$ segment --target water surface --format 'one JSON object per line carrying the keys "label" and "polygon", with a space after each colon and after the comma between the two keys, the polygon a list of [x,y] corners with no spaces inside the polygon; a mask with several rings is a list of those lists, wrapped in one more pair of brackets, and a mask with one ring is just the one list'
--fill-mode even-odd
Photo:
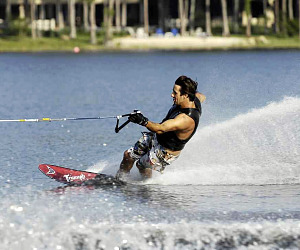
{"label": "water surface", "polygon": [[157,173],[148,182],[139,182],[139,174],[133,169],[128,186],[122,187],[67,187],[48,178],[38,171],[37,166],[42,163],[54,164],[77,169],[115,174],[124,151],[138,139],[143,128],[131,123],[118,134],[114,133],[115,119],[87,121],[24,123],[0,123],[0,199],[0,249],[221,249],[228,248],[273,249],[283,248],[296,249],[300,247],[300,194],[299,190],[300,178],[300,51],[216,52],[194,53],[179,52],[159,53],[122,53],[70,54],[66,53],[0,54],[0,119],[83,117],[118,115],[139,109],[150,119],[158,122],[162,120],[172,103],[171,93],[175,79],[183,74],[198,80],[200,91],[207,96],[197,134],[187,146],[178,160],[162,174]]}

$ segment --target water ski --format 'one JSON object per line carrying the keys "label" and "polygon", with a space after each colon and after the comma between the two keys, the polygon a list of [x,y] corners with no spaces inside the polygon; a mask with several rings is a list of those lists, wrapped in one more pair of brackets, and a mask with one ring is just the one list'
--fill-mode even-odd
{"label": "water ski", "polygon": [[47,176],[59,182],[69,185],[121,185],[125,185],[125,182],[117,179],[113,176],[102,174],[85,171],[82,171],[63,167],[46,164],[40,164],[39,166],[39,170]]}

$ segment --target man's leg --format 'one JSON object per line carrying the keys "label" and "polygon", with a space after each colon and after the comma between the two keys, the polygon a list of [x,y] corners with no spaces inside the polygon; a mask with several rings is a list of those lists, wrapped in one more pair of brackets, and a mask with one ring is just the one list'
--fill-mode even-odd
{"label": "man's leg", "polygon": [[130,155],[130,154],[127,149],[124,153],[122,162],[120,164],[120,168],[117,173],[116,176],[117,179],[122,179],[123,176],[129,173],[132,168],[135,161]]}
{"label": "man's leg", "polygon": [[152,176],[152,169],[150,168],[146,168],[140,165],[138,161],[136,165],[139,170],[140,174],[144,177],[147,178],[151,178]]}
{"label": "man's leg", "polygon": [[152,137],[152,133],[144,132],[142,137],[135,143],[134,147],[131,148],[125,151],[124,154],[123,159],[120,165],[120,168],[117,173],[116,177],[119,178],[123,175],[129,173],[133,166],[134,162],[138,159],[139,159],[145,155],[149,149],[149,144],[151,143]]}
{"label": "man's leg", "polygon": [[123,159],[120,165],[120,169],[122,172],[129,173],[132,168],[135,161],[135,159],[133,159],[130,155],[130,154],[127,149],[124,153],[123,158]]}

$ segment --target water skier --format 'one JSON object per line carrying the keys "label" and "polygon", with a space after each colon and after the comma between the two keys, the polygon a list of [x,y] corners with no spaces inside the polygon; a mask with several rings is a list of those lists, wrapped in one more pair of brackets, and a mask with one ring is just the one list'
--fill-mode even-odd
{"label": "water skier", "polygon": [[121,179],[129,173],[135,161],[137,161],[136,165],[141,175],[148,178],[152,177],[152,170],[154,170],[162,172],[166,166],[170,164],[179,157],[181,151],[197,130],[197,128],[201,114],[201,103],[206,99],[205,95],[197,92],[197,87],[198,83],[194,81],[190,78],[185,76],[180,76],[175,82],[171,96],[173,99],[174,104],[169,111],[167,115],[160,124],[148,120],[143,114],[139,113],[133,114],[129,116],[129,120],[134,123],[138,124],[147,128],[151,132],[143,132],[141,138],[136,142],[134,146],[125,151],[120,167],[115,177]]}

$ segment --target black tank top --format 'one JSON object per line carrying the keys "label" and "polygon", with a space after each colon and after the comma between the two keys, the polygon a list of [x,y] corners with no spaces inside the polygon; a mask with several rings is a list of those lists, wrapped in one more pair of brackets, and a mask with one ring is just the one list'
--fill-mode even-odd
{"label": "black tank top", "polygon": [[157,139],[160,145],[164,147],[173,151],[178,151],[183,149],[185,145],[192,137],[195,133],[197,129],[199,121],[202,111],[201,104],[198,98],[195,98],[195,104],[196,108],[179,108],[181,107],[174,104],[169,111],[167,115],[163,120],[162,122],[167,121],[165,120],[173,119],[178,115],[182,113],[186,114],[187,115],[193,119],[195,123],[195,126],[193,131],[189,138],[188,138],[184,140],[179,139],[174,131],[167,132],[162,134],[157,134]]}

